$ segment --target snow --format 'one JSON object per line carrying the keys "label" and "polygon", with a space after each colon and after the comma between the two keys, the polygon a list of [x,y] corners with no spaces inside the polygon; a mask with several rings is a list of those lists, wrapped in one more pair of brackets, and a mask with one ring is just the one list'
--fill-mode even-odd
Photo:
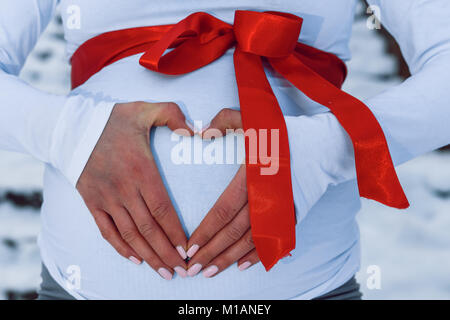
{"label": "snow", "polygon": [[[365,299],[450,299],[450,280],[449,276],[450,264],[450,193],[450,154],[431,153],[416,159],[400,167],[398,173],[411,204],[410,208],[404,211],[400,211],[385,207],[373,201],[364,201],[363,208],[358,217],[361,231],[362,253],[362,268],[357,278],[362,286]],[[381,271],[381,290],[371,290],[365,285],[369,275],[366,271],[369,265],[378,265]]]}
{"label": "snow", "polygon": [[[450,153],[434,152],[413,160],[401,166],[397,170],[399,177],[411,204],[410,208],[401,211],[386,207],[373,201],[363,200],[363,207],[358,216],[361,235],[362,259],[361,269],[357,276],[365,299],[450,299],[450,293],[450,165]],[[392,73],[396,68],[395,59],[384,54],[386,44],[376,31],[367,29],[365,18],[360,18],[354,23],[352,45],[353,59],[348,63],[349,75],[343,89],[361,99],[373,96],[402,81]],[[369,266],[379,266],[381,283],[381,289],[372,289],[367,284],[371,274]]]}
{"label": "snow", "polygon": [[[365,299],[450,299],[450,293],[450,207],[450,153],[432,152],[398,167],[399,177],[411,203],[411,207],[403,211],[391,209],[372,201],[363,200],[363,208],[358,217],[361,231],[362,251],[362,267],[357,276]],[[25,293],[36,289],[40,281],[40,260],[36,239],[39,229],[39,212],[31,207],[20,208],[3,199],[7,191],[29,193],[41,189],[43,166],[28,156],[0,151],[0,299],[7,298],[8,292]],[[365,17],[355,21],[352,44],[353,58],[349,65],[349,77],[344,89],[359,98],[368,98],[402,81],[393,74],[396,67],[396,61],[385,53],[385,43],[376,31],[367,29]],[[59,94],[67,93],[69,89],[69,67],[65,58],[61,27],[56,18],[38,43],[21,74],[22,78],[40,89]],[[374,265],[380,268],[381,289],[370,289],[365,283],[371,278],[367,268]]]}

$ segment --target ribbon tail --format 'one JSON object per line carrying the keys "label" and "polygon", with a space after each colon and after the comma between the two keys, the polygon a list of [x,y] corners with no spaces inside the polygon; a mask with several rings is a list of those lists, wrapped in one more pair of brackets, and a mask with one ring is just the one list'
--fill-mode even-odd
{"label": "ribbon tail", "polygon": [[372,199],[389,206],[401,209],[407,208],[409,204],[397,176],[382,128],[369,108],[362,102],[341,90],[315,72],[293,54],[285,58],[275,59],[269,59],[270,63],[275,70],[312,100],[329,108],[349,135],[353,143],[358,184],[360,195],[365,198]]}
{"label": "ribbon tail", "polygon": [[[234,53],[235,70],[239,96],[242,119],[246,137],[246,165],[248,200],[253,240],[260,259],[268,272],[277,262],[295,248],[295,214],[292,190],[288,136],[284,118],[275,96],[266,77],[260,56],[243,52],[238,46]],[[256,155],[256,149],[248,145],[256,143],[254,136],[259,140],[259,151]],[[266,151],[270,149],[270,159]],[[265,134],[271,137],[264,140]]]}

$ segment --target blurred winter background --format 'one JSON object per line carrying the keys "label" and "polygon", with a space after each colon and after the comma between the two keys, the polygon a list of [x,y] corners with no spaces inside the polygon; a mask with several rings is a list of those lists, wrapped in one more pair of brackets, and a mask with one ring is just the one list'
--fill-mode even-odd
{"label": "blurred winter background", "polygon": [[[442,150],[425,155],[398,168],[398,173],[412,206],[403,213],[380,205],[372,201],[364,201],[359,218],[362,240],[362,266],[358,276],[365,299],[450,299],[450,153]],[[43,165],[27,156],[0,151],[0,299],[33,299],[40,280],[40,258],[36,240],[39,229],[39,210],[42,200],[41,193]],[[352,42],[353,60],[348,64],[350,73],[344,89],[359,98],[369,97],[401,82],[408,72],[398,55],[398,49],[384,30],[370,30],[366,25],[367,17],[365,5],[361,4],[355,21]],[[69,91],[69,76],[70,68],[65,57],[63,33],[60,18],[56,17],[40,40],[20,76],[34,86],[49,92],[64,94]],[[371,289],[367,284],[373,271],[369,266],[376,266],[381,273],[381,289]]]}

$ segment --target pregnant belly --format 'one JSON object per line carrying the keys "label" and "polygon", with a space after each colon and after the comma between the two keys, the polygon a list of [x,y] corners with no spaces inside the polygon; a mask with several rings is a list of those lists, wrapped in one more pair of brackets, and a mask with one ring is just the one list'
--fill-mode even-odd
{"label": "pregnant belly", "polygon": [[[131,101],[144,101],[151,102],[174,101],[179,105],[187,119],[201,127],[205,125],[224,107],[237,108],[239,104],[232,61],[232,54],[230,53],[206,67],[191,73],[179,76],[167,76],[150,71],[140,66],[138,62],[139,57],[135,56],[121,60],[97,73],[87,82],[82,86],[76,89],[75,93],[98,96],[120,102]],[[235,161],[227,164],[207,163],[209,159],[204,157],[213,144],[220,149],[226,140],[230,146],[230,139],[218,139],[214,141],[202,141],[199,137],[189,138],[182,138],[174,134],[166,127],[152,128],[151,141],[151,149],[174,206],[180,215],[188,233],[192,232],[229,183],[236,172],[240,164]],[[233,143],[231,151],[237,155],[237,144]],[[226,152],[230,149],[224,147],[223,159],[227,156]],[[185,147],[180,151],[180,146],[191,146],[188,151]],[[240,155],[244,151],[241,146]]]}
{"label": "pregnant belly", "polygon": [[[229,50],[223,57],[198,70],[181,76],[169,76],[150,71],[139,65],[139,55],[123,59],[105,68],[96,74],[83,85],[75,90],[74,93],[122,102],[129,101],[144,101],[153,102],[172,101],[178,104],[187,118],[198,126],[203,127],[223,108],[239,108],[239,103],[234,70],[232,50]],[[198,224],[226,187],[241,164],[236,162],[219,165],[220,161],[231,157],[228,152],[243,154],[243,146],[238,147],[235,140],[221,139],[211,142],[202,141],[197,137],[185,142],[192,146],[192,152],[181,165],[173,157],[174,149],[182,142],[173,140],[171,131],[167,128],[154,128],[151,138],[151,147],[159,166],[160,171],[173,202],[182,218],[189,233]],[[285,114],[299,114],[305,109],[320,111],[296,90],[269,71],[268,77]],[[228,142],[221,159],[215,158],[212,164],[207,164],[203,156],[213,142],[218,148],[224,145],[224,141]]]}
{"label": "pregnant belly", "polygon": [[[199,137],[189,138],[184,137],[179,141],[173,141],[176,136],[167,128],[157,128],[151,136],[152,140],[151,146],[159,169],[175,208],[179,213],[187,232],[191,234],[227,186],[239,168],[239,164],[234,161],[230,163],[210,163],[208,162],[223,159],[227,156],[226,144],[232,147],[227,150],[234,154],[243,153],[243,148],[237,148],[237,143],[230,143],[230,141],[236,142],[239,137],[233,137],[236,139],[226,139],[220,138],[210,142],[202,141]],[[213,149],[222,150],[224,154],[208,152]]]}
{"label": "pregnant belly", "polygon": [[[356,184],[349,184],[345,193],[341,189],[331,192],[321,201],[324,205],[313,212],[297,229],[297,239],[302,245],[292,252],[292,257],[285,259],[268,274],[260,264],[243,273],[233,266],[212,279],[197,278],[185,280],[176,277],[168,282],[163,280],[147,266],[137,266],[118,255],[110,245],[102,239],[95,223],[79,194],[57,170],[48,166],[44,181],[44,203],[42,213],[42,239],[41,244],[43,259],[53,277],[63,285],[75,265],[81,272],[81,288],[76,289],[81,297],[95,298],[158,299],[265,298],[288,298],[309,290],[339,275],[347,278],[346,272],[354,272],[356,261],[348,258],[357,254],[356,244],[357,236],[353,214],[358,208],[345,208],[330,215],[328,211],[337,203],[349,205],[355,197]],[[208,123],[223,107],[239,107],[231,53],[227,54],[220,59],[201,69],[186,75],[173,77],[151,72],[139,66],[137,56],[123,59],[104,69],[73,93],[121,102],[142,100],[150,102],[171,101],[178,103],[187,118]],[[213,143],[224,149],[222,160],[230,158],[228,152],[233,151],[235,160],[238,152],[243,150],[236,143],[227,148],[223,145],[225,139],[218,139],[213,142],[202,141],[198,138],[188,138],[192,153],[182,165],[174,152],[181,141],[174,141],[171,131],[166,126],[152,130],[150,147],[153,153],[167,189],[187,234],[191,234],[229,183],[240,166],[237,161],[228,164],[206,163],[205,156]],[[300,94],[291,92],[289,86],[275,78],[269,78],[284,114],[320,112],[320,108],[309,102]]]}

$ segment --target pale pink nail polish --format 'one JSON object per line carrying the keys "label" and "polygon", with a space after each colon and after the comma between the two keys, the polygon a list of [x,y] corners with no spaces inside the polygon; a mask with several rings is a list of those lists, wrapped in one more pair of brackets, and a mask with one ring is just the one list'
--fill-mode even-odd
{"label": "pale pink nail polish", "polygon": [[177,267],[174,267],[174,269],[179,276],[183,278],[187,277],[187,271],[183,268],[179,266],[175,266]]}
{"label": "pale pink nail polish", "polygon": [[202,272],[204,277],[209,278],[216,274],[218,271],[219,270],[217,266],[213,265],[208,267]]}
{"label": "pale pink nail polish", "polygon": [[135,257],[134,256],[130,256],[128,259],[132,262],[136,264],[136,265],[140,265],[141,263],[141,261]]}
{"label": "pale pink nail polish", "polygon": [[177,246],[176,249],[183,260],[185,260],[187,258],[187,254],[185,250],[182,246]]}
{"label": "pale pink nail polish", "polygon": [[191,246],[187,252],[187,256],[190,258],[194,256],[195,254],[199,249],[199,245],[195,244]]}
{"label": "pale pink nail polish", "polygon": [[238,268],[240,271],[244,271],[245,270],[251,266],[251,262],[247,261],[238,266]]}
{"label": "pale pink nail polish", "polygon": [[159,267],[158,272],[162,278],[164,278],[166,280],[170,280],[172,279],[172,275],[167,269],[163,268],[160,268]]}
{"label": "pale pink nail polish", "polygon": [[189,268],[187,272],[188,276],[192,277],[198,274],[202,268],[202,265],[198,263],[195,264]]}

